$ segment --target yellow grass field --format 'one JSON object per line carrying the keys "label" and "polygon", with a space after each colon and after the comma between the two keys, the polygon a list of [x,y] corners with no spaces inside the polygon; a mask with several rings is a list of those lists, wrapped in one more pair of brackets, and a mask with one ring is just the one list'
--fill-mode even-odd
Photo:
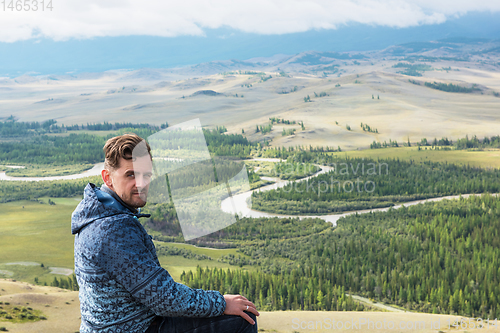
{"label": "yellow grass field", "polygon": [[[297,332],[418,332],[424,333],[451,332],[498,332],[500,328],[491,328],[473,329],[471,325],[477,325],[477,319],[464,318],[464,322],[460,316],[438,315],[415,313],[370,312],[278,311],[274,312],[260,312],[257,322],[260,332],[292,333]],[[69,291],[53,287],[45,287],[37,286],[23,282],[0,279],[0,302],[8,302],[12,305],[19,306],[29,306],[36,310],[40,310],[47,319],[29,323],[16,324],[5,321],[0,321],[0,327],[5,327],[9,332],[22,333],[47,333],[78,332],[80,324],[80,316],[78,296],[78,292]],[[463,328],[457,329],[450,326],[454,324],[462,325]],[[353,323],[358,329],[352,328]]]}
{"label": "yellow grass field", "polygon": [[423,147],[419,152],[418,147],[400,147],[398,148],[390,148],[374,149],[356,150],[344,152],[336,152],[330,154],[341,157],[348,156],[354,158],[369,158],[374,159],[397,158],[401,160],[412,160],[416,162],[433,161],[433,162],[450,163],[462,165],[469,165],[474,167],[495,168],[500,168],[500,149],[491,149],[482,151],[466,150],[434,150],[429,147]]}
{"label": "yellow grass field", "polygon": [[69,291],[53,287],[45,287],[37,286],[23,282],[0,279],[0,302],[8,302],[12,305],[21,306],[29,306],[36,310],[40,310],[47,319],[38,321],[19,324],[15,324],[5,321],[0,321],[0,327],[5,327],[10,332],[20,333],[49,332],[53,333],[64,332],[79,332],[80,319],[78,292],[74,291]]}
{"label": "yellow grass field", "polygon": [[[367,146],[375,140],[383,142],[390,140],[419,142],[421,138],[447,137],[452,140],[473,135],[480,137],[498,135],[500,127],[500,98],[494,96],[493,92],[500,92],[500,71],[472,62],[457,62],[441,60],[432,63],[433,70],[424,72],[422,78],[400,74],[394,66],[399,60],[373,59],[360,65],[338,61],[343,76],[320,77],[313,72],[292,72],[285,76],[269,69],[265,74],[273,77],[265,81],[258,75],[230,74],[204,74],[193,71],[182,77],[165,77],[160,81],[141,76],[141,72],[103,75],[93,79],[58,80],[48,83],[45,79],[19,85],[8,81],[0,82],[0,87],[12,89],[13,93],[2,101],[5,112],[0,112],[0,117],[8,117],[12,113],[22,121],[42,121],[54,118],[61,124],[69,125],[102,122],[125,122],[162,124],[166,122],[172,125],[198,117],[204,126],[224,125],[232,133],[240,133],[243,128],[246,136],[253,141],[273,140],[270,145],[279,146],[306,145],[340,147],[345,151]],[[483,91],[474,93],[451,93],[428,88],[423,83],[433,81],[463,85],[477,84]],[[271,116],[304,122],[304,131],[297,125],[276,124],[271,132],[265,135],[255,132],[256,125],[267,125]],[[202,90],[212,90],[221,94],[216,96],[192,95]],[[361,122],[377,129],[378,133],[364,132],[360,126]],[[297,128],[296,134],[289,136],[281,136],[282,129]],[[312,101],[304,103],[304,97],[310,95]],[[440,69],[450,66],[454,69],[448,72]],[[282,94],[295,86],[297,91]],[[327,93],[325,97],[314,97],[321,92]],[[408,81],[413,80],[421,84],[414,84]]]}
{"label": "yellow grass field", "polygon": [[[451,332],[498,332],[500,328],[496,328],[492,327],[479,329],[474,329],[477,325],[477,319],[471,319],[470,323],[468,318],[457,316],[414,313],[372,312],[360,312],[344,311],[346,312],[320,311],[316,312],[310,311],[278,311],[276,312],[262,312],[258,321],[259,329],[262,328],[266,332],[278,332],[282,333],[305,332],[396,332],[420,332],[424,333]],[[463,328],[458,329],[452,326],[458,321],[458,326],[462,325]],[[460,321],[464,318],[464,322]]]}

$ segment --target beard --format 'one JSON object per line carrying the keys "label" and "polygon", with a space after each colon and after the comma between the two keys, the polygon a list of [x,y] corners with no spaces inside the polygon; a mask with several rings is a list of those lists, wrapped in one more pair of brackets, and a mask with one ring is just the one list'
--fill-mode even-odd
{"label": "beard", "polygon": [[147,190],[144,189],[140,190],[135,190],[125,197],[123,195],[122,199],[125,203],[131,207],[136,208],[144,207],[146,205],[147,201]]}

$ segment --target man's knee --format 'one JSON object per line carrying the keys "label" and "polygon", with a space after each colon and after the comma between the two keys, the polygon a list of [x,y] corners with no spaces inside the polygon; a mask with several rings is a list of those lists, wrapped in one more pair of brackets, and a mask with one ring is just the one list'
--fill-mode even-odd
{"label": "man's knee", "polygon": [[251,324],[247,321],[246,321],[248,324],[247,330],[243,331],[246,333],[254,333],[258,332],[257,323],[256,315],[250,312],[243,311],[250,316],[255,323],[254,325]]}

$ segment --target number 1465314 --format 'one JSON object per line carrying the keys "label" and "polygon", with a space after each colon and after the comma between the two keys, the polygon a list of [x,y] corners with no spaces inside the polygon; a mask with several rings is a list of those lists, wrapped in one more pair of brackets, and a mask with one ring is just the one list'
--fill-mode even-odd
{"label": "number 1465314", "polygon": [[1,8],[5,11],[52,11],[53,8],[52,4],[52,0],[9,0],[1,0]]}

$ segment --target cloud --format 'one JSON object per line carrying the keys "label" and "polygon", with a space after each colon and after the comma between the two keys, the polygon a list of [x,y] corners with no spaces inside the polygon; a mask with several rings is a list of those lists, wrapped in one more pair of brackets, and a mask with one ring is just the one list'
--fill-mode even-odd
{"label": "cloud", "polygon": [[[7,42],[40,38],[48,38],[58,41],[72,38],[83,39],[102,36],[115,36],[144,35],[169,37],[188,35],[203,36],[205,28],[229,27],[241,31],[262,34],[282,34],[308,31],[312,29],[334,29],[353,22],[392,27],[405,27],[441,23],[452,17],[460,16],[470,11],[500,11],[500,0],[481,1],[459,0],[258,0],[251,1],[225,0],[186,0],[180,1],[150,0],[146,1],[132,0],[52,0],[52,11],[46,9],[42,11],[38,0],[38,11],[20,11],[0,8],[0,41]],[[11,0],[5,0],[5,7],[9,5]],[[27,0],[32,5],[36,0]]]}

